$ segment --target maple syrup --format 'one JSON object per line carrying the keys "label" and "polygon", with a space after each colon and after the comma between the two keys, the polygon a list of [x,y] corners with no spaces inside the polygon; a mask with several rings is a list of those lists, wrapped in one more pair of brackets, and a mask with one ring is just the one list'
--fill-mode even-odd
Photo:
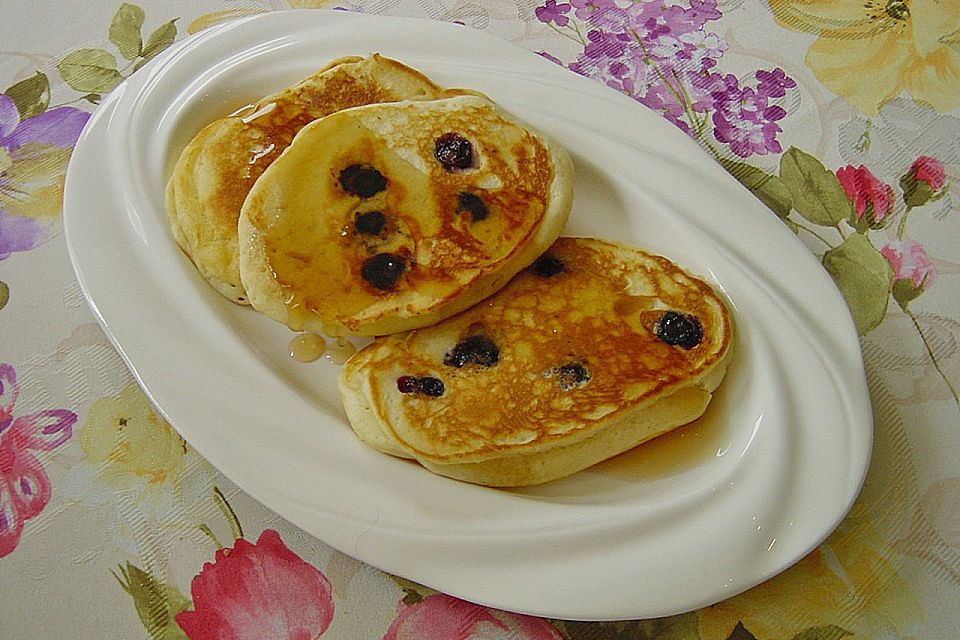
{"label": "maple syrup", "polygon": [[697,420],[671,431],[596,465],[593,470],[604,475],[633,480],[652,480],[678,474],[684,471],[707,464],[712,460],[725,454],[730,445],[730,434],[720,421],[710,419],[711,412],[709,407],[707,413]]}
{"label": "maple syrup", "polygon": [[305,333],[297,336],[292,339],[289,344],[289,353],[292,358],[300,362],[306,363],[315,361],[323,355],[327,347],[325,339],[317,334]]}

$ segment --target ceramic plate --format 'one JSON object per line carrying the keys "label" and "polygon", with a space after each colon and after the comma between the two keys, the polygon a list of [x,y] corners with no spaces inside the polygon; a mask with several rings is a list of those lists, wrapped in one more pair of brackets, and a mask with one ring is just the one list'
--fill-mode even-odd
{"label": "ceramic plate", "polygon": [[[768,211],[685,135],[632,100],[490,35],[447,23],[330,12],[278,12],[214,27],[179,43],[113,91],[93,117],[75,148],[66,181],[65,224],[67,242],[80,283],[106,332],[156,406],[194,448],[249,494],[324,542],[375,567],[485,605],[540,615],[576,619],[615,619],[663,616],[710,604],[753,586],[789,566],[822,541],[849,509],[864,479],[871,445],[872,421],[858,341],[842,297],[808,250]],[[322,361],[304,365],[289,358],[287,329],[223,299],[204,283],[170,237],[164,210],[164,186],[177,153],[206,122],[305,77],[333,58],[375,51],[408,63],[443,85],[473,87],[566,144],[577,170],[575,203],[566,234],[605,237],[663,253],[710,280],[730,298],[736,322],[735,354],[726,379],[704,418],[680,431],[563,480],[524,490],[494,490],[437,477],[414,464],[378,454],[356,440],[345,419],[336,388],[337,365]]]}

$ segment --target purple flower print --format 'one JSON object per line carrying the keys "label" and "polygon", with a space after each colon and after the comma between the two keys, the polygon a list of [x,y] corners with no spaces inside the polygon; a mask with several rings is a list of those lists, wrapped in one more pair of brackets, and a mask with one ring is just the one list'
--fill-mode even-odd
{"label": "purple flower print", "polygon": [[583,45],[582,52],[567,66],[579,74],[596,79],[651,108],[693,137],[704,141],[709,132],[739,157],[782,152],[777,136],[783,131],[778,123],[786,114],[784,109],[771,101],[784,97],[797,84],[780,69],[758,71],[748,83],[741,83],[735,76],[718,74],[716,66],[728,47],[717,35],[706,30],[707,24],[722,17],[715,0],[690,0],[686,3],[661,0],[568,0],[574,13],[550,0],[534,12],[541,21],[559,26],[569,25],[569,33]]}
{"label": "purple flower print", "polygon": [[569,3],[557,4],[556,0],[547,0],[545,5],[537,7],[535,10],[536,17],[542,22],[547,23],[553,23],[561,27],[566,26],[569,22],[567,15],[572,8]]}
{"label": "purple flower print", "polygon": [[787,115],[782,107],[770,104],[770,98],[784,96],[786,87],[795,86],[795,82],[785,76],[780,68],[773,71],[754,74],[757,81],[756,87],[742,86],[733,75],[723,77],[722,84],[713,94],[715,110],[712,117],[714,135],[718,141],[728,144],[731,150],[740,157],[783,152],[777,136],[783,129],[776,123]]}
{"label": "purple flower print", "polygon": [[89,116],[86,112],[70,107],[56,108],[21,121],[16,106],[8,96],[0,94],[0,261],[15,252],[26,251],[38,246],[48,235],[49,224],[59,218],[61,204],[63,176],[70,152]]}
{"label": "purple flower print", "polygon": [[563,61],[548,52],[544,51],[538,51],[537,54],[546,59],[554,63],[562,66],[564,65]]}
{"label": "purple flower print", "polygon": [[754,74],[758,84],[757,89],[759,93],[765,95],[769,98],[780,98],[786,95],[786,89],[796,87],[796,82],[787,76],[781,68],[776,68],[772,71],[759,70]]}
{"label": "purple flower print", "polygon": [[6,259],[14,252],[20,252],[27,251],[40,244],[47,235],[47,231],[45,227],[32,219],[9,216],[0,208],[0,260]]}
{"label": "purple flower print", "polygon": [[25,521],[38,515],[45,507],[51,495],[51,486],[48,476],[33,451],[49,451],[61,445],[71,437],[72,428],[78,417],[73,412],[62,409],[50,409],[14,418],[12,413],[20,391],[14,368],[8,364],[0,363],[0,558],[8,555],[16,548],[22,533]]}
{"label": "purple flower print", "polygon": [[575,15],[578,19],[591,21],[600,19],[604,12],[612,9],[615,10],[619,8],[614,0],[571,0],[570,3],[575,9]]}

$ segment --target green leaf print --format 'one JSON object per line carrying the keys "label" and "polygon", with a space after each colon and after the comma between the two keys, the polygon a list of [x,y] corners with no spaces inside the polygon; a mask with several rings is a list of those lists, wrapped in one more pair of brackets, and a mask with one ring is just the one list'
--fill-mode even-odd
{"label": "green leaf print", "polygon": [[114,16],[109,28],[109,39],[117,48],[120,53],[125,59],[130,60],[137,58],[141,54],[142,48],[141,28],[144,23],[145,17],[144,11],[138,6],[126,3],[122,3]]}
{"label": "green leaf print", "polygon": [[43,113],[49,105],[50,93],[50,84],[46,75],[38,71],[35,75],[11,85],[3,93],[11,99],[17,108],[21,120]]}
{"label": "green leaf print", "polygon": [[796,635],[792,640],[839,640],[847,636],[852,635],[852,632],[843,629],[834,625],[829,625],[820,627],[812,627]]}
{"label": "green leaf print", "polygon": [[432,589],[401,577],[388,574],[393,581],[404,593],[402,600],[405,605],[411,606],[420,602],[428,596],[438,593]]}
{"label": "green leaf print", "polygon": [[892,292],[894,299],[902,309],[906,311],[910,302],[918,297],[924,291],[922,287],[914,287],[911,279],[901,279],[893,283]]}
{"label": "green leaf print", "polygon": [[8,285],[4,282],[0,280],[0,310],[2,310],[6,305],[9,299],[9,289]]}
{"label": "green leaf print", "polygon": [[719,159],[722,166],[782,219],[788,216],[792,207],[792,197],[790,191],[780,178],[748,164],[734,161],[724,158]]}
{"label": "green leaf print", "polygon": [[886,312],[892,284],[893,273],[889,263],[863,234],[852,234],[841,245],[826,252],[823,257],[823,265],[832,276],[850,308],[858,332],[861,336],[876,327],[882,320]]}
{"label": "green leaf print", "polygon": [[686,614],[656,619],[604,622],[600,623],[556,620],[551,622],[570,640],[699,640],[696,611]]}
{"label": "green leaf print", "polygon": [[852,214],[852,207],[834,173],[830,171],[816,158],[792,146],[780,159],[780,179],[791,195],[793,208],[808,221],[821,226],[836,226]]}
{"label": "green leaf print", "polygon": [[757,638],[745,628],[742,622],[739,621],[726,640],[757,640]]}
{"label": "green leaf print", "polygon": [[177,34],[177,29],[175,23],[177,19],[173,19],[165,23],[156,29],[150,34],[141,54],[143,58],[148,59],[153,57],[161,52],[172,44]]}
{"label": "green leaf print", "polygon": [[122,587],[133,599],[137,614],[152,640],[187,640],[187,636],[176,622],[175,615],[190,608],[192,603],[174,587],[159,582],[147,572],[127,561],[126,566],[119,566],[120,576],[113,574]]}
{"label": "green leaf print", "polygon": [[124,78],[117,69],[115,56],[103,49],[91,48],[86,48],[73,51],[67,54],[56,67],[65,82],[73,89],[84,92],[109,92]]}

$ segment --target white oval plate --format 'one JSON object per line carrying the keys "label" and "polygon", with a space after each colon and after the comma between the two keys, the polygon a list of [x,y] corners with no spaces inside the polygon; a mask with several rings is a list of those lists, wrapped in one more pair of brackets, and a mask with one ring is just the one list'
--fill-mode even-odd
{"label": "white oval plate", "polygon": [[[679,130],[626,97],[487,34],[440,22],[309,11],[273,13],[215,27],[180,42],[116,89],[91,119],[69,164],[64,207],[67,242],[80,283],[105,330],[161,413],[203,456],[251,495],[309,533],[368,564],[475,602],[530,614],[573,619],[625,619],[675,614],[719,601],[779,573],[821,542],[849,509],[864,479],[871,447],[872,420],[858,340],[845,304],[824,270],[783,224]],[[732,301],[736,322],[735,359],[706,416],[691,427],[563,480],[524,490],[493,490],[452,481],[363,447],[348,427],[335,386],[337,367],[325,361],[303,365],[286,356],[290,332],[252,311],[224,301],[202,281],[170,236],[164,211],[164,185],[177,153],[204,123],[306,76],[334,57],[375,51],[417,67],[443,85],[476,88],[567,145],[577,168],[575,205],[566,234],[612,238],[662,253],[713,281]]]}

